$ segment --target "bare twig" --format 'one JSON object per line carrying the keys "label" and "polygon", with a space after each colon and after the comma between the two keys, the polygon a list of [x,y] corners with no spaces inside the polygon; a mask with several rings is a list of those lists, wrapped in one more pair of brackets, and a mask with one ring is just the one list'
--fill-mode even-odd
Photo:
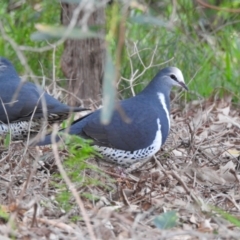
{"label": "bare twig", "polygon": [[203,6],[207,8],[213,9],[215,10],[228,12],[235,13],[240,13],[240,9],[235,9],[223,8],[212,5],[205,2],[201,0],[197,0],[198,3]]}
{"label": "bare twig", "polygon": [[61,163],[59,156],[57,144],[55,138],[56,140],[57,130],[56,125],[54,125],[53,128],[53,132],[51,137],[52,143],[53,143],[52,148],[56,162],[56,164],[58,167],[60,173],[68,187],[76,201],[83,216],[83,218],[85,222],[90,236],[92,240],[96,240],[96,238],[94,232],[90,223],[90,220],[88,215],[84,207],[84,205],[80,197],[79,196],[77,191],[73,184],[70,180],[65,171]]}

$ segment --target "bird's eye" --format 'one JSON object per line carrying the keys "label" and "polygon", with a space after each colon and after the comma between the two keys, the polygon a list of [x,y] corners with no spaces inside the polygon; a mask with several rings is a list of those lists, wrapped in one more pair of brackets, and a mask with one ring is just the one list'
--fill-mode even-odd
{"label": "bird's eye", "polygon": [[175,75],[173,74],[171,74],[170,77],[171,78],[176,81],[177,81],[177,79]]}

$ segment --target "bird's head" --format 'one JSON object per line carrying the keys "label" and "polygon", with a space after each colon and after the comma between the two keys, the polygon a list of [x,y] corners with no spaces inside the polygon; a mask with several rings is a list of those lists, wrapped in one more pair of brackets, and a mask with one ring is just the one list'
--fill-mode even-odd
{"label": "bird's head", "polygon": [[0,73],[4,72],[6,69],[10,67],[11,69],[13,67],[10,61],[3,57],[0,57]]}
{"label": "bird's head", "polygon": [[163,82],[170,87],[175,86],[181,87],[185,89],[185,90],[189,90],[188,89],[184,81],[184,78],[182,73],[181,70],[175,67],[168,67],[163,69],[156,75],[157,79]]}
{"label": "bird's head", "polygon": [[20,79],[16,70],[12,64],[9,60],[3,57],[0,57],[0,82],[19,82],[20,80]]}

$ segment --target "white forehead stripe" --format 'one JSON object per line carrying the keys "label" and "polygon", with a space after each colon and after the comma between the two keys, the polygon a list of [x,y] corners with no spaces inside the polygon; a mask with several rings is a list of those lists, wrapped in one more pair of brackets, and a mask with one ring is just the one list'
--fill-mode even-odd
{"label": "white forehead stripe", "polygon": [[180,70],[176,68],[175,67],[176,71],[176,76],[179,81],[180,82],[181,82],[185,83],[183,75],[181,71],[182,70]]}

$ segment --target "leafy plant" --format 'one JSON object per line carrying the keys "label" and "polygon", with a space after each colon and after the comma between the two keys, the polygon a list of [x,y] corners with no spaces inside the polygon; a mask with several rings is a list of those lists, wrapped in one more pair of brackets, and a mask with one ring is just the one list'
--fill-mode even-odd
{"label": "leafy plant", "polygon": [[[227,91],[233,92],[235,102],[239,97],[239,81],[238,60],[240,56],[240,47],[238,33],[240,22],[239,14],[211,9],[202,9],[197,7],[194,1],[178,0],[175,5],[166,1],[142,1],[137,4],[129,6],[126,19],[125,44],[121,53],[121,64],[120,69],[122,78],[118,85],[121,96],[125,98],[132,95],[129,80],[136,71],[141,74],[133,83],[134,91],[139,92],[163,65],[175,65],[181,69],[189,86],[190,90],[187,96],[188,100],[199,98],[209,97],[217,87],[221,94]],[[18,8],[9,10],[9,1],[3,0],[0,11],[5,32],[19,45],[29,46],[37,48],[50,45],[47,41],[31,41],[30,37],[36,30],[34,25],[41,26],[50,26],[52,30],[47,34],[56,33],[60,36],[64,33],[59,32],[59,18],[61,10],[61,6],[58,1],[32,1],[21,4]],[[115,1],[110,5],[106,7],[106,40],[114,62],[118,45],[119,36],[118,35],[119,25],[123,18],[122,13],[123,6],[121,1]],[[55,63],[52,59],[52,51],[33,52],[29,50],[24,52],[32,69],[36,75],[51,78],[52,74],[53,64],[59,65],[64,46],[60,45],[56,48]],[[16,57],[16,51],[10,43],[0,36],[0,45],[4,47],[0,49],[0,54],[11,59],[21,73],[24,68]],[[240,4],[236,1],[222,1],[218,3],[218,7],[229,8],[239,8]],[[150,68],[145,71],[153,54],[154,58]],[[77,38],[90,37],[79,32]],[[58,77],[62,76],[60,69],[56,68]],[[69,3],[77,1],[69,0]],[[94,34],[94,29],[90,31]],[[99,28],[104,26],[95,26]]]}
{"label": "leafy plant", "polygon": [[[91,141],[83,139],[75,135],[63,135],[66,139],[65,143],[67,144],[64,147],[68,149],[69,155],[63,163],[65,169],[68,174],[68,176],[77,189],[80,188],[94,186],[98,186],[106,189],[105,184],[101,182],[98,178],[94,178],[91,176],[89,176],[84,172],[89,170],[99,173],[96,175],[104,177],[108,179],[108,181],[114,181],[110,177],[100,171],[95,165],[89,164],[86,160],[98,154],[94,150],[91,145]],[[72,197],[71,193],[68,189],[69,186],[61,182],[61,175],[55,173],[55,188],[57,184],[58,191],[59,189],[56,199],[59,203],[61,207],[67,211],[71,209],[72,205]],[[87,191],[84,191],[80,194],[84,197],[90,200],[97,200],[99,197]]]}

